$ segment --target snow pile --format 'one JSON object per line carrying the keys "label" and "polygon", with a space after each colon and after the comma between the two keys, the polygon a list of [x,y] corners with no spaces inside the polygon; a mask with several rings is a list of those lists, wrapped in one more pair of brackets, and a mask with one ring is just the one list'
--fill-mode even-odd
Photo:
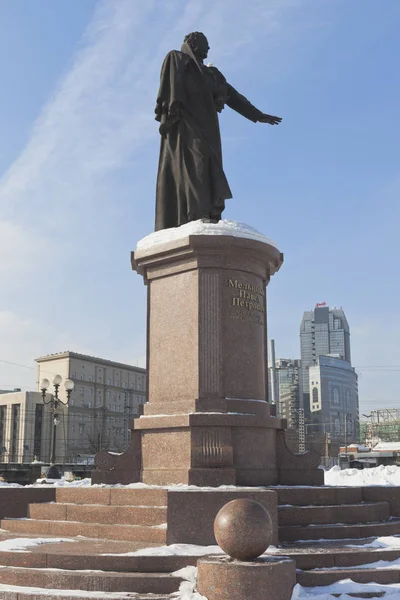
{"label": "snow pile", "polygon": [[185,580],[180,584],[179,593],[175,600],[206,600],[208,599],[198,593],[196,589],[197,577],[197,568],[193,566],[188,566],[173,573],[174,576],[180,577]]}
{"label": "snow pile", "polygon": [[166,229],[152,233],[138,242],[136,251],[154,250],[159,246],[180,240],[192,235],[223,235],[250,239],[263,242],[275,247],[277,247],[273,241],[266,237],[255,229],[243,223],[227,220],[222,220],[216,224],[208,223],[204,223],[200,220],[196,220],[188,223],[179,227]]}
{"label": "snow pile", "polygon": [[52,479],[46,478],[42,479],[38,479],[35,484],[33,484],[30,486],[24,486],[27,487],[39,487],[47,485],[51,485],[55,487],[91,487],[91,478],[79,479],[71,481],[63,476],[61,479]]}
{"label": "snow pile", "polygon": [[23,486],[17,483],[9,483],[4,481],[0,481],[0,487],[23,487]]}
{"label": "snow pile", "polygon": [[362,545],[358,544],[347,544],[347,547],[362,548],[377,548],[392,549],[396,549],[400,548],[400,537],[394,536],[382,536],[377,538],[371,542],[366,543]]}
{"label": "snow pile", "polygon": [[218,554],[224,554],[223,550],[218,545],[208,546],[202,546],[191,544],[173,544],[168,546],[162,546],[145,548],[132,552],[117,554],[103,554],[109,556],[206,556]]}
{"label": "snow pile", "polygon": [[[39,598],[43,599],[47,596],[55,596],[67,600],[71,600],[72,597],[76,598],[87,599],[95,598],[96,600],[103,597],[108,599],[119,600],[135,599],[141,597],[138,594],[129,592],[113,592],[91,591],[76,589],[71,590],[55,588],[57,589],[19,586],[4,584],[0,584],[0,597],[5,598],[4,593],[13,593],[12,598],[29,596],[33,596],[35,600]],[[197,597],[193,596],[193,600],[202,599],[201,595]],[[175,600],[180,600],[179,597],[174,596]],[[181,599],[184,600],[188,600],[188,597]]]}
{"label": "snow pile", "polygon": [[356,469],[347,469],[341,470],[340,467],[336,466],[325,472],[325,485],[336,486],[400,486],[400,467],[393,465],[384,466],[380,465],[379,467],[360,470]]}
{"label": "snow pile", "polygon": [[369,595],[366,597],[372,597],[373,594],[384,595],[384,599],[396,600],[400,600],[400,584],[383,584],[369,583],[365,584],[353,582],[351,579],[345,579],[326,586],[304,587],[299,584],[296,584],[293,591],[291,600],[332,600],[335,594],[343,600],[347,599],[349,600],[354,597],[349,594],[355,595],[361,593]]}

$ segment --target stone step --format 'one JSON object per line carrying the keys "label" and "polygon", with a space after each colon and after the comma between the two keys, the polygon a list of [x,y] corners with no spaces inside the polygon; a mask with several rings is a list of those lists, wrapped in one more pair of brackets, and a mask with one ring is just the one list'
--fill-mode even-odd
{"label": "stone step", "polygon": [[44,520],[55,520],[105,524],[119,524],[151,526],[155,525],[159,525],[167,521],[167,507],[155,506],[154,507],[142,506],[93,505],[70,504],[58,502],[49,504],[29,504],[29,517],[33,519]]}
{"label": "stone step", "polygon": [[182,579],[166,573],[142,573],[98,572],[79,570],[80,571],[25,568],[11,567],[0,568],[0,585],[17,585],[23,587],[35,587],[68,590],[82,590],[98,592],[135,592],[145,594],[169,594],[178,591]]}
{"label": "stone step", "polygon": [[283,526],[288,525],[329,524],[345,523],[350,524],[372,522],[387,521],[390,517],[390,506],[387,501],[379,502],[352,504],[313,506],[278,506],[278,523]]}
{"label": "stone step", "polygon": [[86,505],[90,504],[103,505],[136,506],[166,506],[168,491],[166,488],[104,488],[65,488],[61,487],[56,489],[56,502],[65,503],[82,504]]}
{"label": "stone step", "polygon": [[279,526],[278,530],[280,542],[291,542],[303,540],[335,539],[335,540],[367,538],[378,536],[388,536],[400,534],[400,518],[396,518],[385,522],[375,522],[364,524],[343,524],[307,525],[295,525]]}
{"label": "stone step", "polygon": [[95,570],[121,572],[146,572],[171,573],[187,566],[196,566],[199,556],[182,556],[176,555],[164,556],[146,555],[132,556],[126,555],[94,554],[90,555],[58,552],[51,553],[39,552],[15,552],[5,551],[0,553],[0,566],[9,567],[48,568],[71,570],[79,569],[84,570]]}
{"label": "stone step", "polygon": [[350,579],[357,583],[366,583],[391,584],[400,582],[400,568],[387,569],[377,568],[356,568],[352,569],[326,569],[303,571],[297,570],[297,583],[305,587],[325,586],[344,579]]}
{"label": "stone step", "polygon": [[[363,488],[359,487],[306,487],[296,486],[288,487],[280,486],[273,489],[278,493],[278,505],[297,505],[295,506],[326,505],[357,504],[363,503]],[[374,498],[368,500],[381,500],[381,498]]]}
{"label": "stone step", "polygon": [[43,588],[32,588],[28,591],[21,586],[9,586],[0,584],[0,596],[1,600],[77,600],[165,600],[171,600],[171,595],[137,594],[132,595],[130,592],[113,592],[109,593],[103,592],[90,592],[83,590],[66,590]]}
{"label": "stone step", "polygon": [[167,529],[163,527],[155,526],[121,525],[113,525],[67,521],[38,520],[34,519],[5,519],[1,521],[1,528],[11,532],[34,534],[42,534],[71,537],[78,536],[116,540],[141,541],[164,544],[166,540]]}
{"label": "stone step", "polygon": [[393,561],[400,558],[400,548],[396,549],[378,548],[358,548],[342,546],[343,547],[330,547],[322,543],[315,547],[307,547],[303,544],[296,547],[291,547],[285,546],[279,549],[279,553],[273,551],[272,555],[288,556],[296,561],[296,568],[304,570],[327,568],[333,568],[354,567],[376,562],[381,560],[386,561]]}

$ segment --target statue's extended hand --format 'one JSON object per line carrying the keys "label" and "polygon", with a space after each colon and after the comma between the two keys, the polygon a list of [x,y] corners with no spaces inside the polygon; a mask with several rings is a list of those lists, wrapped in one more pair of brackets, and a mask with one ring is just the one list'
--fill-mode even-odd
{"label": "statue's extended hand", "polygon": [[271,125],[275,125],[279,124],[282,120],[283,119],[279,117],[266,114],[262,114],[258,119],[259,122],[266,123]]}

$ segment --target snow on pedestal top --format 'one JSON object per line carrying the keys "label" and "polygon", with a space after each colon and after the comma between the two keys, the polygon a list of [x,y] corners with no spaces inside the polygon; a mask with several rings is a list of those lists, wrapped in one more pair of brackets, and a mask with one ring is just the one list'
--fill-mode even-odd
{"label": "snow on pedestal top", "polygon": [[191,235],[207,235],[230,236],[245,238],[265,243],[277,248],[277,244],[250,226],[243,223],[227,220],[222,220],[216,224],[210,223],[205,223],[200,220],[196,220],[175,228],[171,228],[155,232],[145,237],[138,242],[136,251],[143,251],[157,248],[159,246],[185,238]]}

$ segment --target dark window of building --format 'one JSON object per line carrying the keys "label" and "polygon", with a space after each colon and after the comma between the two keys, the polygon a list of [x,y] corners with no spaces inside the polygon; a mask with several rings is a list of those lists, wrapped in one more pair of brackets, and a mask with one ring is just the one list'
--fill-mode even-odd
{"label": "dark window of building", "polygon": [[312,391],[312,400],[314,404],[318,403],[318,390],[315,386]]}
{"label": "dark window of building", "polygon": [[5,436],[4,438],[5,430],[6,415],[7,407],[5,406],[1,406],[0,409],[0,456],[3,461],[4,459],[4,454],[7,450],[5,446]]}
{"label": "dark window of building", "polygon": [[333,403],[337,405],[340,404],[340,398],[339,391],[337,387],[334,387],[332,391],[332,397]]}
{"label": "dark window of building", "polygon": [[33,452],[37,460],[40,460],[41,456],[42,429],[43,417],[43,408],[44,408],[42,404],[36,404],[35,413],[34,437],[34,448]]}
{"label": "dark window of building", "polygon": [[11,462],[17,462],[19,459],[17,450],[18,450],[19,433],[20,423],[20,404],[12,404],[12,418],[11,441]]}

